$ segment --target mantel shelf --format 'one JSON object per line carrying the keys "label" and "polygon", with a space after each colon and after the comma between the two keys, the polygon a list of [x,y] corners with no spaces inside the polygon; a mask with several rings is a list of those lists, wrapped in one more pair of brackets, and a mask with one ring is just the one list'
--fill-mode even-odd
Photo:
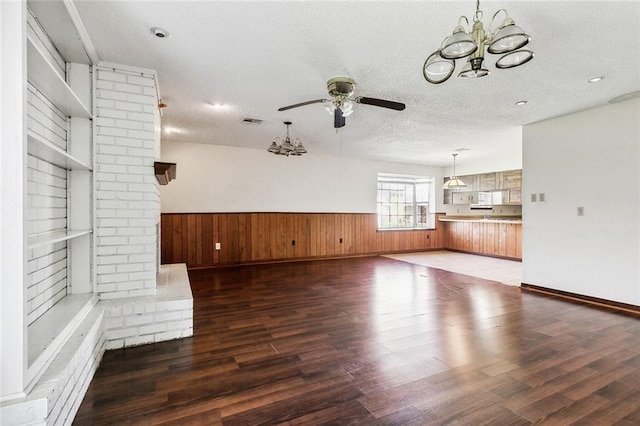
{"label": "mantel shelf", "polygon": [[46,97],[63,111],[68,116],[88,118],[93,118],[89,110],[80,100],[74,92],[46,58],[34,42],[31,37],[27,37],[27,50],[28,62],[27,66],[28,80],[36,86]]}
{"label": "mantel shelf", "polygon": [[28,144],[28,153],[33,156],[61,167],[70,170],[92,170],[91,166],[77,159],[58,147],[46,140],[41,136],[28,130],[27,134]]}
{"label": "mantel shelf", "polygon": [[53,244],[59,242],[66,241],[86,235],[91,233],[92,231],[90,228],[85,230],[70,230],[58,231],[45,234],[42,235],[30,236],[28,238],[27,248],[30,249],[49,244]]}

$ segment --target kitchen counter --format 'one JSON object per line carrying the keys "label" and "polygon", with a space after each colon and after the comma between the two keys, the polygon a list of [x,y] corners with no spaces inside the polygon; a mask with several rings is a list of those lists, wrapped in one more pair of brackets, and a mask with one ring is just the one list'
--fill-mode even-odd
{"label": "kitchen counter", "polygon": [[461,222],[484,223],[501,223],[518,224],[522,224],[522,216],[498,216],[490,217],[486,218],[485,216],[440,216],[438,221],[445,222]]}

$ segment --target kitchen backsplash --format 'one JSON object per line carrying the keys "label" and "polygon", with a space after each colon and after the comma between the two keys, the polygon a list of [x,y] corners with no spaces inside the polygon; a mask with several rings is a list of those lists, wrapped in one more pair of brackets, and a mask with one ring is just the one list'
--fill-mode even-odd
{"label": "kitchen backsplash", "polygon": [[442,206],[442,211],[448,215],[478,216],[490,215],[493,216],[522,216],[522,205],[502,205],[494,206],[490,209],[471,209],[470,205],[458,204],[446,204]]}

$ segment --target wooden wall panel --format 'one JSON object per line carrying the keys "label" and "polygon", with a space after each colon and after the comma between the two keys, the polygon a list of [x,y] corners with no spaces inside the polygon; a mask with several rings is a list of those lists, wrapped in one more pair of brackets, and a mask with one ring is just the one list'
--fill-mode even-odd
{"label": "wooden wall panel", "polygon": [[[377,231],[377,218],[375,214],[305,213],[204,213],[186,214],[161,214],[161,249],[162,263],[186,263],[188,267],[200,267],[274,261],[349,256],[435,249],[444,248],[445,232],[439,221],[436,230]],[[216,250],[216,243],[220,243],[220,250]]]}

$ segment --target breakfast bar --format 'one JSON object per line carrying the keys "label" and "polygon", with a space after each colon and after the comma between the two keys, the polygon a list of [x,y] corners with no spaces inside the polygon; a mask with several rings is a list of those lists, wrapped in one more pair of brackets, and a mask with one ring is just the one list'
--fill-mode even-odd
{"label": "breakfast bar", "polygon": [[522,260],[522,216],[453,216],[440,216],[438,220],[444,228],[444,247],[450,250],[509,259],[516,260]]}

